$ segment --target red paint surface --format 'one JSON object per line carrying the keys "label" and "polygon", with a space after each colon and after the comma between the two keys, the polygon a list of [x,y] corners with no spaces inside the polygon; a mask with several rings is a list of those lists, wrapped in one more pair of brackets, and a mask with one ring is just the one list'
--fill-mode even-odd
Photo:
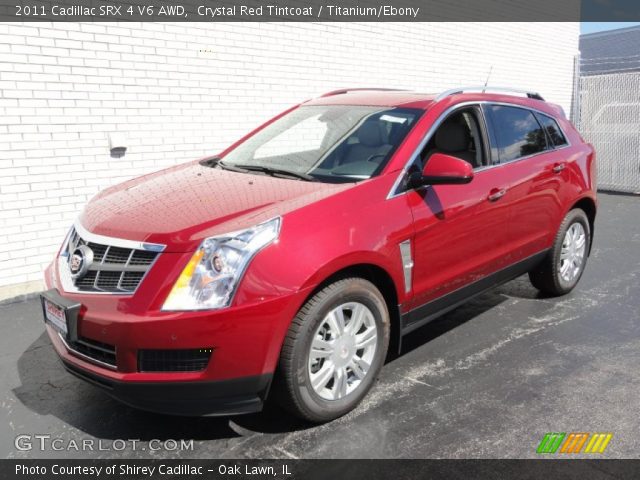
{"label": "red paint surface", "polygon": [[[395,286],[398,301],[403,312],[481,278],[509,264],[550,247],[562,218],[577,201],[585,197],[595,201],[594,156],[592,147],[585,144],[567,120],[559,116],[558,108],[545,102],[502,95],[458,94],[433,104],[433,97],[403,92],[362,92],[351,95],[338,95],[312,100],[312,104],[357,104],[413,107],[427,110],[397,150],[380,176],[355,184],[323,184],[237,173],[204,167],[195,162],[148,175],[105,190],[89,203],[79,220],[87,230],[102,235],[165,244],[166,248],[133,296],[73,294],[62,291],[54,265],[46,272],[47,286],[82,304],[78,326],[80,335],[117,346],[117,373],[94,366],[70,355],[55,335],[50,335],[58,353],[77,366],[111,378],[136,381],[225,379],[273,372],[289,324],[312,290],[341,269],[360,264],[374,265],[388,273]],[[440,185],[387,198],[400,172],[435,120],[449,107],[467,101],[498,101],[533,107],[557,118],[572,146],[474,173],[473,181],[465,185]],[[164,312],[160,309],[174,282],[203,238],[247,227],[279,215],[283,218],[279,241],[257,253],[240,284],[231,306],[222,310],[193,312]],[[215,349],[208,370],[196,373],[136,373],[137,349],[203,348]],[[406,293],[398,244],[408,238],[412,241],[414,264],[412,289]],[[497,202],[486,201],[492,190],[505,188],[507,193]],[[559,161],[567,164],[559,175],[551,170]]]}

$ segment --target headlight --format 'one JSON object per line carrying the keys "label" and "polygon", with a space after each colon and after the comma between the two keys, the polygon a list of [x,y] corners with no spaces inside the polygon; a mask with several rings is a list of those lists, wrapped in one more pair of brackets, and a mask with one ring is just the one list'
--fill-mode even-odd
{"label": "headlight", "polygon": [[222,308],[229,305],[239,282],[253,256],[264,247],[278,238],[280,227],[280,218],[276,218],[242,231],[238,231],[225,235],[207,238],[201,244],[190,260],[173,287],[161,310],[197,310]]}

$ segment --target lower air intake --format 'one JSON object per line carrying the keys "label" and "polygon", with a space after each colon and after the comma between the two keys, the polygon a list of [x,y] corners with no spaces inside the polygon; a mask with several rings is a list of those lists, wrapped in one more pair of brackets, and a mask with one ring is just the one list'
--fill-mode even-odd
{"label": "lower air intake", "polygon": [[195,372],[204,370],[208,365],[212,352],[212,348],[201,348],[199,349],[161,350],[140,350],[138,356],[138,370],[141,372]]}

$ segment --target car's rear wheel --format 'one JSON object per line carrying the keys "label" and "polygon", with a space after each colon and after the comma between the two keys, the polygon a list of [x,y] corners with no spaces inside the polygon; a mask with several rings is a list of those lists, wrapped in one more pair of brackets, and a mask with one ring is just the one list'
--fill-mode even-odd
{"label": "car's rear wheel", "polygon": [[276,382],[276,395],[282,405],[298,417],[315,422],[325,422],[343,415],[353,409],[367,393],[375,382],[386,356],[389,340],[389,314],[384,298],[373,284],[361,278],[347,278],[328,285],[312,297],[300,310],[292,323],[283,345]]}
{"label": "car's rear wheel", "polygon": [[560,227],[551,250],[539,266],[529,272],[529,277],[534,287],[549,295],[562,295],[571,291],[576,285],[581,277],[586,265],[591,238],[589,220],[582,209],[574,209],[567,214]]}

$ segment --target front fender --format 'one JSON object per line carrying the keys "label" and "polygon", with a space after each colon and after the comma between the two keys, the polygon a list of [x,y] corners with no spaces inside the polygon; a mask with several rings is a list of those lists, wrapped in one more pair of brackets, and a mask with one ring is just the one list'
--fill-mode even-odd
{"label": "front fender", "polygon": [[413,217],[405,195],[390,199],[385,198],[396,176],[388,176],[373,179],[337,193],[284,216],[279,240],[262,251],[254,258],[238,291],[236,302],[256,301],[261,298],[279,294],[289,294],[315,287],[340,270],[359,265],[373,265],[387,272],[395,285],[399,301],[405,302],[404,278],[399,244],[413,236]]}

